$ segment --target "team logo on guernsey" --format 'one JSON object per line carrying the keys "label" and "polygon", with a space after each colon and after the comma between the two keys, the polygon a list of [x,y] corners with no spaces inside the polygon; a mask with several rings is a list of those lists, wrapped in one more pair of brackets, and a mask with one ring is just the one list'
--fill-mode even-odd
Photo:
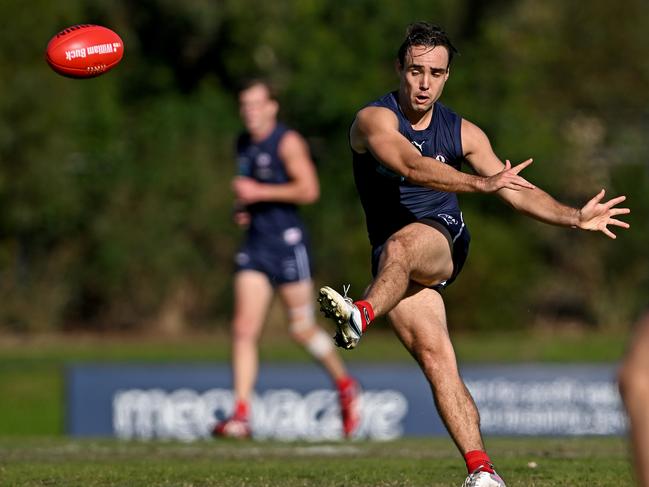
{"label": "team logo on guernsey", "polygon": [[292,227],[285,230],[283,234],[283,238],[286,244],[291,245],[295,245],[302,240],[302,231],[296,227]]}
{"label": "team logo on guernsey", "polygon": [[250,258],[248,254],[243,252],[241,252],[235,255],[235,262],[239,265],[244,266],[242,265],[246,265],[250,262]]}
{"label": "team logo on guernsey", "polygon": [[271,156],[267,153],[260,153],[256,158],[256,162],[258,166],[265,167],[269,166],[271,164],[272,160]]}
{"label": "team logo on guernsey", "polygon": [[446,162],[446,158],[441,154],[439,154],[435,156],[435,159],[439,161],[444,163]]}
{"label": "team logo on guernsey", "polygon": [[423,146],[425,142],[425,140],[420,142],[414,141],[415,140],[411,141],[413,145],[415,145],[422,154],[423,152]]}

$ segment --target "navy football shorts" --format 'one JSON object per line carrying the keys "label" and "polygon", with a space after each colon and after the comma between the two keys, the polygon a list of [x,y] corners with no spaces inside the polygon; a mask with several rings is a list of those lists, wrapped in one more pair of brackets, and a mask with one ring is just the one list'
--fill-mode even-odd
{"label": "navy football shorts", "polygon": [[307,246],[300,229],[289,229],[300,233],[300,238],[292,237],[287,239],[285,234],[283,238],[249,238],[240,249],[235,258],[236,272],[244,270],[254,270],[265,274],[273,286],[311,279],[310,260]]}
{"label": "navy football shorts", "polygon": [[[441,213],[436,215],[431,216],[418,220],[417,222],[430,225],[433,222],[440,224],[447,229],[452,240],[453,273],[449,279],[437,285],[430,287],[440,291],[452,283],[459,274],[464,265],[468,255],[470,241],[471,237],[463,220],[462,213]],[[385,244],[385,243],[372,248],[372,275],[376,276],[378,269],[379,260]]]}

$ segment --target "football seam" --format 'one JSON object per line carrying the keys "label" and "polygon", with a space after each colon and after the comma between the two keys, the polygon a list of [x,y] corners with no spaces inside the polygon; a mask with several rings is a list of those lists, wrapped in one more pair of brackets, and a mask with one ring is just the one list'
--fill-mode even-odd
{"label": "football seam", "polygon": [[[70,35],[65,37],[59,38],[55,37],[48,45],[47,50],[58,48],[64,41],[66,42],[74,40],[79,35]],[[122,52],[124,48],[124,44],[120,36],[116,33],[110,29],[102,28],[107,30],[118,39],[122,50]],[[76,31],[70,34],[84,34],[87,32],[80,31]],[[115,41],[110,41],[110,43],[117,42]],[[60,40],[62,42],[53,42]],[[99,26],[92,26],[95,27],[101,27]],[[108,41],[103,43],[109,43]]]}
{"label": "football seam", "polygon": [[90,27],[102,27],[95,24],[78,24],[71,26],[61,31],[56,34],[55,38],[63,37],[77,31]]}

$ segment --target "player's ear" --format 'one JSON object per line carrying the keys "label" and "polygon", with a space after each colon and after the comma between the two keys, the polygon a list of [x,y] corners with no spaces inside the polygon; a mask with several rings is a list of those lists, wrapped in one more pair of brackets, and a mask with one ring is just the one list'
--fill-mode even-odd
{"label": "player's ear", "polygon": [[445,75],[445,81],[448,80],[450,73],[450,66],[448,66]]}

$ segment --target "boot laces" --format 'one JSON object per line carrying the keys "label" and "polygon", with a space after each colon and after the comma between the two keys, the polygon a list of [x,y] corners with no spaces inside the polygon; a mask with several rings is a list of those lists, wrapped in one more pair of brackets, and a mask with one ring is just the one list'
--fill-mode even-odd
{"label": "boot laces", "polygon": [[353,300],[349,297],[348,298],[348,293],[351,286],[351,284],[346,284],[348,285],[343,285],[343,296],[344,300],[350,304],[353,304]]}

